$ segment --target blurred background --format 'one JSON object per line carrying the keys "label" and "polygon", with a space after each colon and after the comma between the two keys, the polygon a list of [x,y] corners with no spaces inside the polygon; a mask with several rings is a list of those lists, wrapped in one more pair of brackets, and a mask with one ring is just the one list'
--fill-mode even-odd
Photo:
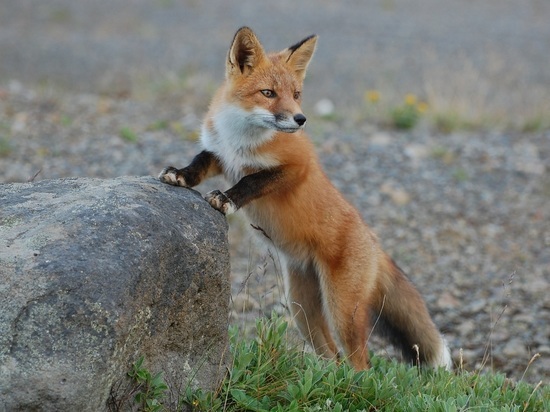
{"label": "blurred background", "polygon": [[[252,27],[267,50],[281,50],[316,32],[319,46],[308,71],[304,93],[304,112],[308,116],[307,131],[314,141],[327,174],[375,230],[385,248],[421,289],[436,323],[449,340],[455,362],[471,370],[494,370],[535,383],[550,380],[550,80],[550,0],[318,0],[314,1],[202,0],[0,0],[0,184],[69,177],[110,178],[125,175],[157,175],[164,166],[184,167],[198,150],[197,141],[202,119],[212,94],[222,81],[226,54],[235,31],[244,24]],[[252,328],[257,315],[288,314],[277,253],[257,247],[245,223],[232,215],[230,223],[233,306],[230,322]],[[203,193],[214,188],[227,189],[227,184],[220,179],[198,188]],[[371,347],[383,356],[398,356],[382,342]]]}
{"label": "blurred background", "polygon": [[309,74],[313,86],[307,89],[308,103],[313,104],[323,99],[329,99],[335,110],[343,115],[364,104],[365,91],[377,91],[382,103],[395,106],[408,94],[414,94],[443,116],[457,116],[470,123],[527,126],[550,113],[550,2],[543,0],[383,0],[307,1],[279,0],[275,2],[244,0],[237,2],[217,0],[0,0],[0,81],[16,80],[26,83],[57,86],[72,90],[123,96],[146,97],[190,84],[217,84],[223,75],[224,57],[233,34],[243,24],[254,29],[268,50],[279,50],[312,33],[320,35],[317,53]]}

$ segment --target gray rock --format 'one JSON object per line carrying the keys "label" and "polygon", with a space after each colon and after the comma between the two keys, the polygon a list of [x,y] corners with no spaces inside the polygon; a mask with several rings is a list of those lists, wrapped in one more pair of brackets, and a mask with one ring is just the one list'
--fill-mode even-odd
{"label": "gray rock", "polygon": [[162,184],[151,177],[133,178],[126,177],[112,180],[84,179],[67,179],[43,181],[38,183],[0,185],[0,400],[0,411],[28,410],[61,411],[105,411],[108,402],[118,402],[121,409],[130,408],[129,402],[121,406],[123,398],[131,400],[131,384],[126,376],[132,364],[142,355],[150,373],[162,371],[173,401],[188,384],[211,389],[221,375],[226,351],[229,295],[229,261],[226,220],[208,205],[197,192]]}

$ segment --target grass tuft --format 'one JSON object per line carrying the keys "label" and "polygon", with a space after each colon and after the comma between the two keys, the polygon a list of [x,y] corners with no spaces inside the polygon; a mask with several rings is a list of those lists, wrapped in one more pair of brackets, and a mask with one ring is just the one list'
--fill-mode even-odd
{"label": "grass tuft", "polygon": [[11,154],[13,149],[10,140],[6,138],[0,136],[0,157],[7,157]]}
{"label": "grass tuft", "polygon": [[138,136],[135,131],[134,131],[129,127],[125,126],[120,129],[119,134],[122,139],[128,142],[130,142],[134,143],[138,141]]}
{"label": "grass tuft", "polygon": [[466,410],[533,411],[550,410],[550,387],[539,384],[535,388],[523,382],[513,383],[503,375],[471,373],[459,368],[456,374],[442,370],[419,369],[377,357],[372,358],[373,367],[369,371],[356,372],[346,363],[324,360],[311,353],[305,352],[301,344],[290,344],[287,337],[288,323],[276,315],[269,319],[259,319],[256,324],[256,339],[244,340],[235,326],[229,331],[233,361],[226,378],[217,391],[188,390],[182,401],[197,411],[375,411],[389,410],[424,411],[462,411]]}

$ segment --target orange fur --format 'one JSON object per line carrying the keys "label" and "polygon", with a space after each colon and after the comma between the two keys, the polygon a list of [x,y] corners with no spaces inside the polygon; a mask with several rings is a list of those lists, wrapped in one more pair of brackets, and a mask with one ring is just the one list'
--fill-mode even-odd
{"label": "orange fur", "polygon": [[201,140],[205,150],[185,169],[166,168],[161,174],[161,181],[190,187],[203,177],[222,172],[234,186],[225,192],[214,191],[205,196],[211,205],[226,214],[242,208],[254,226],[260,228],[283,254],[287,261],[291,309],[301,332],[320,355],[337,357],[339,344],[352,365],[359,370],[369,367],[367,339],[376,323],[413,363],[417,357],[412,345],[419,346],[421,361],[431,365],[450,367],[450,356],[443,339],[432,322],[422,298],[403,273],[382,250],[375,235],[363,221],[358,211],[339,193],[323,172],[313,146],[302,128],[306,118],[301,111],[301,90],[307,67],[314,51],[317,38],[312,35],[296,45],[277,53],[266,54],[252,31],[243,27],[236,34],[227,57],[225,82],[215,96],[205,120]]}

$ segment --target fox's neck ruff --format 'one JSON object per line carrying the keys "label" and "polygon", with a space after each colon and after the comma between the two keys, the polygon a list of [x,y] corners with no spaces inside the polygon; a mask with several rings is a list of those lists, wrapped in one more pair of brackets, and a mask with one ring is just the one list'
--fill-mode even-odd
{"label": "fox's neck ruff", "polygon": [[273,167],[279,165],[272,156],[258,153],[256,149],[273,138],[277,131],[265,127],[260,118],[265,115],[261,110],[248,111],[234,105],[226,105],[218,111],[203,124],[201,135],[201,143],[205,150],[211,151],[219,157],[223,163],[226,176],[235,183],[243,177],[245,168],[256,168],[261,169]]}

